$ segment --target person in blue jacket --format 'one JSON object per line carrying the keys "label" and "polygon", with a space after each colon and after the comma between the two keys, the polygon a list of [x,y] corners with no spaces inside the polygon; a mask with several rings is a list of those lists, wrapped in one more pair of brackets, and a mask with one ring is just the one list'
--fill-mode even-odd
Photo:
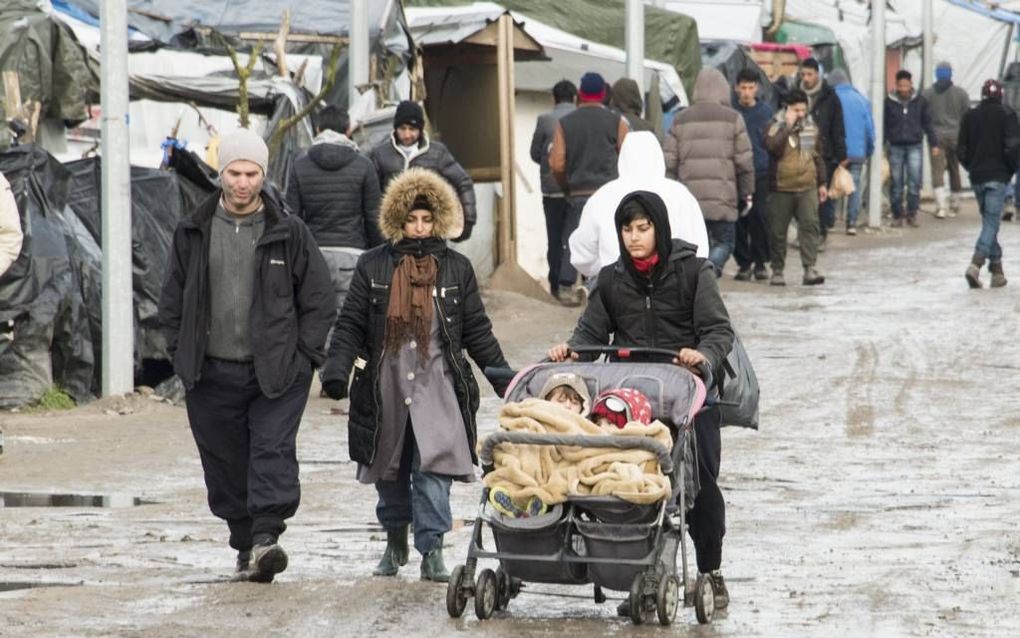
{"label": "person in blue jacket", "polygon": [[845,72],[838,69],[830,73],[828,78],[836,93],[842,107],[848,164],[848,169],[852,175],[855,189],[848,199],[846,217],[846,235],[856,235],[856,226],[862,199],[862,187],[861,178],[863,166],[874,151],[875,134],[870,101],[851,84]]}
{"label": "person in blue jacket", "polygon": [[753,69],[745,68],[738,73],[734,87],[733,106],[743,117],[752,146],[755,172],[755,189],[752,201],[739,203],[742,207],[736,226],[736,241],[734,254],[739,270],[734,279],[741,281],[763,281],[769,279],[765,264],[769,262],[769,232],[766,217],[769,182],[769,155],[764,143],[765,130],[774,116],[773,108],[759,97],[760,81],[758,73]]}

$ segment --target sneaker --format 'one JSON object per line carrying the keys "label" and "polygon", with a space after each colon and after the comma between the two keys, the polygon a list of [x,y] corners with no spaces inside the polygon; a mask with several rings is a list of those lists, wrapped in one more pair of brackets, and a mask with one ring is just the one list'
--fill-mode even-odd
{"label": "sneaker", "polygon": [[573,288],[561,288],[555,296],[561,305],[568,307],[577,307],[581,304],[576,297]]}
{"label": "sneaker", "polygon": [[825,277],[818,272],[814,267],[805,268],[804,276],[802,282],[804,286],[822,285],[825,281]]}
{"label": "sneaker", "polygon": [[919,223],[917,217],[917,213],[915,213],[907,216],[906,221],[908,225],[914,228],[919,228]]}
{"label": "sneaker", "polygon": [[251,578],[250,566],[251,552],[249,549],[244,551],[239,551],[237,555],[235,570],[231,578],[231,582],[249,582]]}
{"label": "sneaker", "polygon": [[251,573],[250,580],[253,582],[268,583],[272,582],[276,574],[285,571],[288,565],[288,556],[281,546],[275,542],[271,544],[256,544],[251,551]]}
{"label": "sneaker", "polygon": [[547,506],[538,496],[532,496],[528,501],[525,510],[525,515],[529,517],[536,517],[545,514],[548,510]]}
{"label": "sneaker", "polygon": [[734,277],[734,280],[743,282],[750,281],[752,276],[752,272],[750,268],[740,268]]}
{"label": "sneaker", "polygon": [[772,286],[785,286],[786,284],[782,271],[776,271],[774,270],[771,275],[770,284]]}
{"label": "sneaker", "polygon": [[891,227],[895,228],[899,228],[903,227],[904,223],[904,222],[903,218],[894,218],[890,224]]}
{"label": "sneaker", "polygon": [[978,289],[982,287],[982,284],[979,277],[980,275],[980,266],[972,262],[967,268],[965,272],[965,278],[970,288],[974,289]]}
{"label": "sneaker", "polygon": [[848,226],[846,230],[846,234],[849,236],[855,236],[857,235],[857,231],[856,227],[852,226]]}
{"label": "sneaker", "polygon": [[947,218],[947,214],[945,210],[946,209],[940,208],[936,210],[935,217],[937,219],[945,219]]}
{"label": "sneaker", "polygon": [[498,512],[504,516],[511,518],[522,518],[527,516],[527,512],[516,506],[507,490],[501,487],[496,487],[489,490],[489,501],[492,507]]}
{"label": "sneaker", "polygon": [[819,241],[816,250],[820,253],[825,253],[827,246],[827,237],[822,237]]}
{"label": "sneaker", "polygon": [[757,266],[753,272],[753,276],[756,281],[766,281],[769,277],[767,270],[764,266]]}
{"label": "sneaker", "polygon": [[715,570],[707,574],[712,584],[715,609],[719,610],[724,609],[728,606],[729,601],[729,597],[723,576],[720,570]]}

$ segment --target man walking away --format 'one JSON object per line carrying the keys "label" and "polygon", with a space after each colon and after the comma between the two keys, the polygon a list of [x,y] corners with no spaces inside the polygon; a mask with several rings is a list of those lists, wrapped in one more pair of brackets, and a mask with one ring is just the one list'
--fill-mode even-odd
{"label": "man walking away", "polygon": [[847,167],[853,179],[854,192],[848,196],[846,222],[846,235],[857,235],[856,227],[863,195],[863,189],[861,180],[863,167],[874,151],[875,135],[870,102],[856,88],[851,85],[845,73],[841,70],[835,70],[830,74],[829,79],[840,101],[843,115],[847,158]]}
{"label": "man walking away", "polygon": [[744,210],[736,223],[736,238],[734,254],[739,270],[734,279],[747,282],[753,277],[757,282],[769,278],[765,266],[769,258],[767,212],[767,202],[769,178],[769,155],[764,143],[765,132],[774,114],[772,107],[758,97],[759,85],[759,75],[753,69],[741,69],[736,78],[734,108],[742,115],[752,147],[755,176],[755,188],[751,207]]}
{"label": "man walking away", "polygon": [[937,156],[941,155],[936,134],[932,126],[928,104],[923,97],[915,93],[910,72],[906,70],[899,70],[896,75],[896,90],[886,97],[884,105],[884,129],[888,147],[888,155],[891,171],[891,206],[893,217],[892,227],[902,227],[904,222],[903,201],[904,182],[907,188],[907,203],[906,222],[913,227],[918,227],[917,213],[919,209],[922,172],[922,137],[927,136],[932,155]]}
{"label": "man walking away", "polygon": [[667,176],[676,178],[687,187],[700,203],[706,222],[710,245],[709,259],[715,267],[717,276],[721,276],[723,268],[735,246],[735,223],[738,217],[738,202],[741,210],[750,205],[754,192],[754,164],[751,144],[742,116],[731,107],[730,88],[721,72],[715,69],[702,69],[696,78],[693,105],[678,114],[673,123],[664,143]]}
{"label": "man walking away", "polygon": [[372,162],[360,153],[358,147],[350,138],[350,118],[346,111],[330,104],[320,111],[317,117],[316,136],[311,147],[295,159],[292,166],[286,194],[288,209],[305,222],[316,241],[329,267],[336,299],[336,311],[340,311],[350,283],[358,257],[363,251],[383,242],[378,226],[378,211],[380,196],[378,177]]}
{"label": "man walking away", "polygon": [[[618,177],[617,159],[629,126],[623,117],[603,105],[608,89],[601,75],[590,71],[581,78],[578,96],[578,108],[560,119],[556,125],[549,160],[551,172],[568,198],[568,212],[561,240],[563,248],[560,270],[560,287],[569,281],[572,285],[577,277],[576,270],[571,266],[568,242],[570,236],[577,227],[584,206],[590,196],[604,184]],[[577,303],[572,299],[566,303]]]}
{"label": "man walking away", "polygon": [[530,153],[532,160],[539,164],[547,238],[547,248],[548,278],[551,295],[559,300],[561,283],[569,288],[574,280],[561,281],[561,270],[564,248],[564,236],[563,229],[568,217],[567,202],[562,189],[552,174],[549,165],[549,155],[558,120],[574,111],[577,92],[575,85],[567,80],[562,80],[553,86],[552,92],[554,104],[553,110],[539,116],[531,142]]}
{"label": "man walking away", "polygon": [[959,209],[959,194],[962,188],[956,144],[962,119],[970,107],[970,101],[966,91],[952,82],[952,68],[950,62],[940,62],[935,69],[936,82],[922,93],[929,106],[932,123],[938,142],[939,154],[932,154],[931,160],[932,170],[932,182],[937,207],[936,218],[941,219],[947,217],[947,201],[944,177],[947,168],[950,176],[950,194],[948,200],[949,215],[955,217]]}
{"label": "man walking away", "polygon": [[188,418],[202,462],[211,512],[228,523],[231,547],[238,552],[234,581],[268,582],[287,567],[288,557],[277,541],[299,506],[300,490],[296,445],[297,430],[307,399],[313,368],[325,362],[324,341],[336,311],[327,266],[309,230],[298,217],[290,215],[263,190],[269,151],[260,136],[241,128],[221,138],[218,153],[222,187],[176,226],[158,311],[174,370],[185,386]]}
{"label": "man walking away", "polygon": [[456,190],[463,212],[463,232],[451,241],[462,242],[470,238],[473,227],[476,222],[476,200],[473,183],[467,172],[454,158],[446,146],[439,142],[431,141],[424,131],[425,123],[424,112],[421,106],[411,101],[402,101],[397,107],[393,124],[393,133],[370,151],[369,156],[376,168],[381,188],[384,192],[392,179],[412,166],[428,169],[440,174]]}
{"label": "man walking away", "polygon": [[[808,98],[808,111],[816,126],[824,154],[822,158],[825,169],[825,185],[829,184],[836,169],[841,164],[846,166],[847,154],[845,144],[845,134],[841,103],[830,84],[821,78],[820,65],[815,58],[807,58],[801,65],[799,72],[799,88],[804,91]],[[819,210],[821,240],[818,248],[823,251],[828,231],[835,223],[835,203],[829,200],[824,200]]]}
{"label": "man walking away", "polygon": [[644,110],[644,100],[636,81],[630,78],[621,78],[614,83],[611,88],[611,95],[610,106],[625,118],[631,131],[647,131],[654,132],[654,126],[641,116]]}
{"label": "man walking away", "polygon": [[1020,128],[1016,113],[1002,103],[1002,84],[991,78],[983,84],[980,104],[967,112],[962,120],[957,146],[960,161],[967,170],[977,199],[982,220],[982,226],[971,263],[966,270],[965,277],[971,288],[981,288],[980,270],[987,260],[991,278],[990,287],[1001,287],[1007,284],[1002,265],[1002,249],[997,238],[1006,189],[1010,179],[1020,166]]}
{"label": "man walking away", "polygon": [[826,279],[815,269],[819,233],[818,228],[818,203],[827,199],[824,167],[817,130],[807,111],[808,98],[803,91],[794,88],[786,95],[786,108],[780,112],[766,134],[765,143],[771,156],[770,175],[769,218],[771,230],[770,247],[772,266],[771,285],[785,286],[784,271],[787,246],[785,241],[791,218],[797,219],[799,230],[799,246],[804,274],[802,283],[806,286],[823,284]]}

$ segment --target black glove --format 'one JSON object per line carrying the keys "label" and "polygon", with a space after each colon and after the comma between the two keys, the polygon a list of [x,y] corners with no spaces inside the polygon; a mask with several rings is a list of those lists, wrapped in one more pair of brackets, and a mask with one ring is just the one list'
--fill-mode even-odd
{"label": "black glove", "polygon": [[474,224],[469,222],[465,221],[463,229],[461,235],[451,241],[459,243],[465,241],[470,238],[473,228]]}
{"label": "black glove", "polygon": [[328,397],[334,400],[342,400],[348,396],[348,391],[347,384],[341,380],[331,380],[322,382],[322,388]]}

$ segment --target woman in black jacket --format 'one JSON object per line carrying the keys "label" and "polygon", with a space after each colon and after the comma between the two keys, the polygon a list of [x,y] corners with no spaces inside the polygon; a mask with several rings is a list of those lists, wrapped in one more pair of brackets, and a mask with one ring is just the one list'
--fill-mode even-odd
{"label": "woman in black jacket", "polygon": [[[620,258],[599,273],[597,286],[568,343],[556,345],[547,354],[555,362],[571,357],[571,346],[606,345],[665,348],[676,352],[673,362],[699,373],[704,365],[717,375],[734,341],[734,333],[717,285],[717,279],[711,262],[696,256],[696,246],[680,240],[671,240],[671,231],[665,204],[657,194],[637,190],[624,197],[615,213],[615,223],[620,243]],[[720,413],[716,406],[700,412],[695,422],[700,490],[688,518],[700,574],[712,581],[716,609],[727,607],[729,597],[720,569],[723,537],[725,532],[725,504],[717,482],[721,454]]]}
{"label": "woman in black jacket", "polygon": [[476,434],[475,416],[479,403],[478,387],[464,355],[465,348],[481,369],[508,367],[484,309],[470,260],[446,246],[445,238],[452,232],[460,206],[452,189],[444,179],[430,170],[412,168],[392,180],[380,207],[379,225],[387,243],[360,256],[347,298],[335,325],[328,360],[322,374],[324,391],[336,400],[347,395],[347,380],[353,365],[348,429],[350,457],[358,463],[358,480],[375,484],[379,497],[376,514],[387,533],[387,548],[374,574],[392,576],[408,561],[407,526],[413,522],[415,547],[422,555],[421,578],[444,582],[449,578],[442,557],[442,535],[452,527],[449,493],[452,480],[474,481]]}

